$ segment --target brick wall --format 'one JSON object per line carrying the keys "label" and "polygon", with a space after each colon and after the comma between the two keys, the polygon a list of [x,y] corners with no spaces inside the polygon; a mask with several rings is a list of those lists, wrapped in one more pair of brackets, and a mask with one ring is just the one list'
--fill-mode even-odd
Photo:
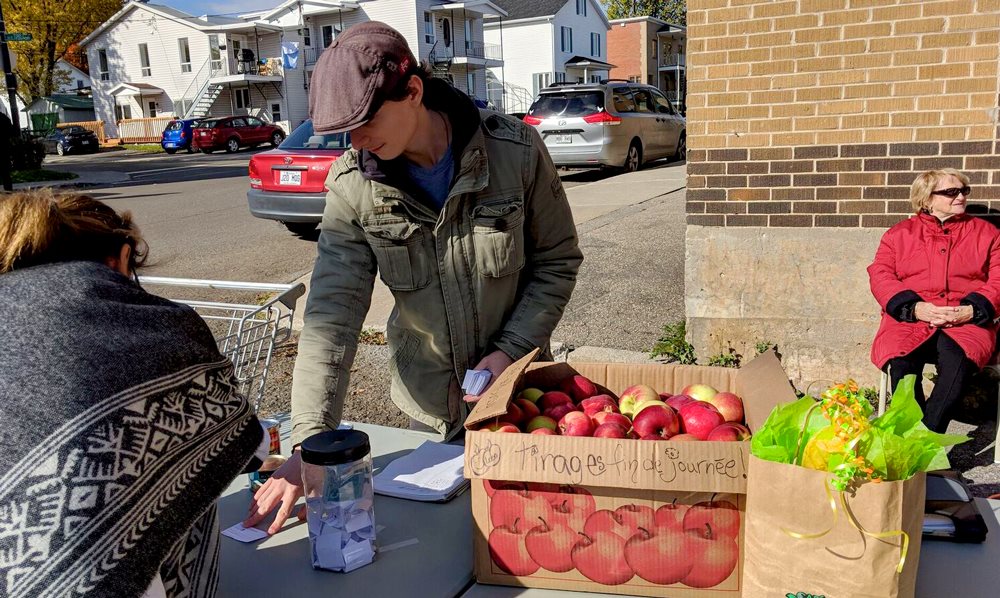
{"label": "brick wall", "polygon": [[629,23],[613,23],[607,34],[607,58],[610,63],[617,66],[610,71],[610,78],[626,79],[630,77],[639,76],[643,82],[646,78],[646,66],[643,62],[643,41],[645,37],[645,22],[631,22]]}
{"label": "brick wall", "polygon": [[968,172],[974,184],[973,203],[1000,210],[1000,143],[998,139],[998,79],[1000,72],[1000,0],[910,1],[906,0],[688,0],[688,224],[709,226],[794,227],[887,227],[910,214],[909,186],[918,171],[949,166]]}

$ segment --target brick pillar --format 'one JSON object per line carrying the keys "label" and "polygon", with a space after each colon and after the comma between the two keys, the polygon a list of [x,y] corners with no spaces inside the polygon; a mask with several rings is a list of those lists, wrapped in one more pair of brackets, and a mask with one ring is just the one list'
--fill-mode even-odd
{"label": "brick pillar", "polygon": [[885,228],[911,215],[908,186],[921,170],[950,166],[968,173],[974,185],[972,201],[982,211],[1000,208],[1000,152],[997,123],[1000,62],[1000,0],[952,0],[934,3],[905,0],[688,0],[688,153],[686,312],[691,339],[703,358],[731,346],[749,356],[757,340],[777,342],[790,375],[798,382],[854,376],[871,385],[879,374],[867,359],[880,311],[870,294],[866,270]]}

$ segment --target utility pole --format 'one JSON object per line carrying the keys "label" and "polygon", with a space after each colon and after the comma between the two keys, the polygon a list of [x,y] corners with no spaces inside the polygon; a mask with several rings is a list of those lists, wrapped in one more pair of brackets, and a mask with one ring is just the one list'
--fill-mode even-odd
{"label": "utility pole", "polygon": [[0,57],[2,57],[2,63],[10,108],[10,116],[13,128],[15,134],[19,134],[20,130],[19,115],[17,109],[17,94],[16,96],[17,84],[16,77],[13,72],[8,46],[6,31],[6,27],[2,11],[2,3],[0,3]]}

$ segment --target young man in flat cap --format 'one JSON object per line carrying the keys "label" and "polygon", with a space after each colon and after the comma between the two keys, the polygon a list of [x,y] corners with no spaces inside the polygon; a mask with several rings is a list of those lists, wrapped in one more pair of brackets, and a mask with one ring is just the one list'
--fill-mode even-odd
{"label": "young man in flat cap", "polygon": [[[395,297],[395,307],[388,321],[392,401],[418,426],[450,437],[459,431],[474,397],[463,397],[460,380],[467,369],[488,369],[495,376],[537,346],[547,351],[551,335],[571,295],[582,258],[571,211],[555,167],[535,129],[510,116],[478,110],[471,99],[421,68],[401,34],[383,23],[369,22],[348,29],[324,51],[312,78],[308,108],[317,134],[351,131],[352,148],[333,164],[326,182],[328,192],[293,378],[292,402],[293,444],[297,445],[310,435],[338,427],[360,330],[370,304],[376,270]],[[253,525],[282,502],[270,533],[279,530],[302,493],[297,452],[255,495],[246,524]]]}

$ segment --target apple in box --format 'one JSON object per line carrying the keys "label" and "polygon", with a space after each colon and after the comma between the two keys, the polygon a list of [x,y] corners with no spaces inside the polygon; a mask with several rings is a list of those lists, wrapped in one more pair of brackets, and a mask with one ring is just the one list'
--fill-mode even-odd
{"label": "apple in box", "polygon": [[707,437],[707,441],[742,441],[749,440],[751,436],[749,429],[745,426],[741,424],[733,422],[725,422],[712,430]]}
{"label": "apple in box", "polygon": [[663,440],[679,433],[680,429],[680,423],[677,413],[664,403],[663,405],[655,405],[645,408],[636,415],[632,422],[633,430],[643,439]]}
{"label": "apple in box", "polygon": [[579,403],[588,398],[598,395],[599,392],[595,384],[586,377],[579,375],[576,375],[562,380],[560,384],[560,390],[571,397],[575,403]]}
{"label": "apple in box", "polygon": [[724,418],[715,407],[708,403],[699,401],[688,404],[681,408],[680,416],[685,433],[690,434],[696,437],[700,440],[706,440],[711,431],[723,423],[724,423]]}
{"label": "apple in box", "polygon": [[637,406],[641,403],[647,401],[660,400],[659,394],[650,386],[642,384],[638,384],[629,387],[620,394],[619,401],[619,409],[621,413],[630,416],[634,415]]}

